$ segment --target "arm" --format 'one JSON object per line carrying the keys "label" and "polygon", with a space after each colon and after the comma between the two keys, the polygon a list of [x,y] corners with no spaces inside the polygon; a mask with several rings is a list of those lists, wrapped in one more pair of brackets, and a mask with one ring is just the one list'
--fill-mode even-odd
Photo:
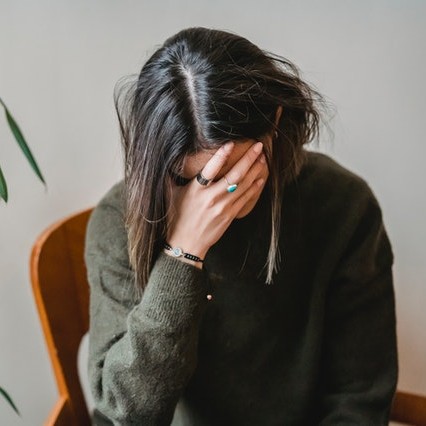
{"label": "arm", "polygon": [[191,377],[197,362],[198,329],[206,299],[204,271],[161,252],[157,259],[141,299],[137,301],[132,299],[134,281],[127,254],[127,235],[124,228],[122,214],[115,207],[101,202],[92,214],[87,229],[85,255],[90,287],[90,318],[88,375],[96,408],[116,424],[123,425],[137,424],[152,425],[166,425],[171,423],[176,405],[182,391]]}
{"label": "arm", "polygon": [[389,412],[396,387],[398,373],[395,306],[392,269],[393,259],[393,252],[383,223],[381,210],[374,195],[367,185],[367,190],[354,208],[359,210],[357,223],[352,224],[352,231],[347,248],[334,275],[329,290],[326,310],[324,355],[323,360],[323,387],[319,425],[388,425]]}
{"label": "arm", "polygon": [[[86,233],[85,258],[91,292],[90,301],[89,354],[88,370],[89,380],[97,411],[113,420],[114,424],[125,425],[135,424],[154,425],[170,425],[179,398],[194,372],[197,364],[198,334],[203,312],[207,303],[205,282],[209,278],[203,269],[160,252],[151,271],[147,285],[139,301],[134,304],[131,296],[134,280],[127,253],[127,234],[121,209],[105,197],[91,215]],[[258,160],[263,145],[259,142],[249,148],[228,173],[232,172],[243,178],[239,183],[244,190],[231,194],[224,190],[222,182],[215,182],[205,187],[194,179],[184,188],[173,187],[171,203],[174,207],[173,213],[168,219],[168,244],[183,246],[186,251],[204,257],[210,247],[219,240],[234,218],[251,199],[260,194],[265,179],[259,177],[267,170],[264,162]],[[203,167],[203,176],[213,180],[225,164],[233,148],[233,142],[221,147]],[[119,197],[115,191],[122,189],[117,186],[112,193]]]}

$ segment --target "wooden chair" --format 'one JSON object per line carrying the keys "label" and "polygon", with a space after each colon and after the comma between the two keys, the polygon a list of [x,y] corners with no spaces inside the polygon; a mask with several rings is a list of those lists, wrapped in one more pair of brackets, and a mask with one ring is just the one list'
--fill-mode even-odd
{"label": "wooden chair", "polygon": [[[48,227],[37,239],[32,248],[30,263],[30,271],[33,290],[60,396],[58,401],[48,417],[45,426],[83,426],[90,425],[90,418],[78,376],[77,356],[81,340],[88,330],[89,324],[89,290],[84,259],[84,247],[86,228],[92,208],[90,208],[60,220]],[[426,397],[397,391],[393,404],[391,419],[398,422],[419,426],[426,426]]]}
{"label": "wooden chair", "polygon": [[426,426],[426,397],[424,396],[398,391],[395,396],[392,408],[391,416],[391,420],[405,424],[419,426]]}
{"label": "wooden chair", "polygon": [[89,413],[79,380],[77,359],[78,351],[82,338],[88,330],[89,324],[89,290],[84,259],[84,246],[86,227],[92,208],[90,208],[61,220],[48,227],[37,239],[32,248],[30,262],[30,272],[33,291],[55,376],[59,392],[59,399],[46,421],[45,426],[82,426],[91,425]]}

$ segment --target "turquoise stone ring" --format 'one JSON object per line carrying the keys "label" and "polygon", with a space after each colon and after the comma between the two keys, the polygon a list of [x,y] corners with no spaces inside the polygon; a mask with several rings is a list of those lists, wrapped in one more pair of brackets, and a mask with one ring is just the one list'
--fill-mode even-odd
{"label": "turquoise stone ring", "polygon": [[229,185],[227,188],[227,192],[231,193],[235,191],[236,190],[238,185],[236,184],[231,184],[233,185]]}
{"label": "turquoise stone ring", "polygon": [[225,175],[223,177],[227,183],[228,184],[227,191],[228,193],[232,193],[233,192],[237,189],[238,185],[236,184],[231,184],[228,180]]}

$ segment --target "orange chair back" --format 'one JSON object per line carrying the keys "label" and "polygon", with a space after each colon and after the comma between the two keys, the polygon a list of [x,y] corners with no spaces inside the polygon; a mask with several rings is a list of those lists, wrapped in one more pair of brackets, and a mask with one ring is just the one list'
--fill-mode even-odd
{"label": "orange chair back", "polygon": [[55,376],[60,396],[45,425],[49,426],[90,425],[90,418],[80,383],[78,373],[77,357],[80,344],[89,327],[89,289],[84,258],[84,247],[86,228],[92,207],[61,220],[48,227],[37,239],[32,248],[30,260],[30,272],[33,291]]}
{"label": "orange chair back", "polygon": [[400,423],[417,426],[426,426],[426,397],[424,396],[398,391],[395,396],[394,402],[393,403],[391,417],[392,421],[400,422]]}

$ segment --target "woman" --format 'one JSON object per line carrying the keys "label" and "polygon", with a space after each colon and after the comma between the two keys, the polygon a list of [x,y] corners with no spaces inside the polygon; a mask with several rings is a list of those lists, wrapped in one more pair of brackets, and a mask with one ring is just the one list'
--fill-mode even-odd
{"label": "woman", "polygon": [[325,155],[303,149],[318,133],[322,97],[300,78],[296,67],[287,60],[266,52],[236,34],[203,28],[188,28],[168,39],[144,65],[135,85],[116,99],[125,156],[125,177],[108,191],[93,211],[87,228],[85,257],[91,289],[88,374],[95,403],[94,424],[141,425],[386,425],[397,379],[394,293],[392,277],[393,254],[376,197],[365,181]]}

